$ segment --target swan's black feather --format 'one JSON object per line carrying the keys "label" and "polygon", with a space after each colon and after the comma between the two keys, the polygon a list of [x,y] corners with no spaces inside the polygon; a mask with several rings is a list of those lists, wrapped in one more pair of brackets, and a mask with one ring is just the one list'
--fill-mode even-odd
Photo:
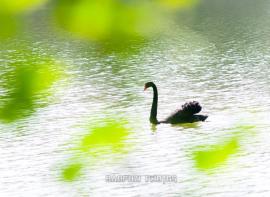
{"label": "swan's black feather", "polygon": [[198,102],[196,101],[191,101],[193,102],[188,102],[183,105],[182,104],[182,109],[179,110],[179,113],[181,110],[181,115],[186,116],[190,116],[196,114],[200,112],[202,108]]}
{"label": "swan's black feather", "polygon": [[166,117],[165,122],[171,122],[169,123],[179,122],[179,120],[187,121],[188,120],[192,118],[195,118],[194,114],[196,114],[200,112],[202,108],[198,102],[196,101],[191,101],[193,102],[188,102],[183,105],[182,105],[181,109],[180,109],[176,111],[167,118]]}

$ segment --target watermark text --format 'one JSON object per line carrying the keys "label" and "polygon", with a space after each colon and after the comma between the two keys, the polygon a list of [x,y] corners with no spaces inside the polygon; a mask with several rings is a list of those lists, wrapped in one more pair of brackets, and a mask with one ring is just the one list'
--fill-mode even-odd
{"label": "watermark text", "polygon": [[112,174],[110,175],[106,175],[105,177],[105,181],[109,183],[117,182],[118,183],[125,183],[123,182],[132,183],[137,183],[141,182],[152,183],[164,183],[162,184],[169,183],[176,183],[178,182],[177,177],[176,175],[126,175]]}

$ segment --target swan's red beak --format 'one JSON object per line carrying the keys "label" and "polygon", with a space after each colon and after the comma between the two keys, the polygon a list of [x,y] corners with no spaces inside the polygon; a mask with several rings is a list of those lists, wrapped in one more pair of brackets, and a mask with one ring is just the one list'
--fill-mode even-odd
{"label": "swan's red beak", "polygon": [[147,88],[146,85],[145,87],[144,85],[144,92]]}

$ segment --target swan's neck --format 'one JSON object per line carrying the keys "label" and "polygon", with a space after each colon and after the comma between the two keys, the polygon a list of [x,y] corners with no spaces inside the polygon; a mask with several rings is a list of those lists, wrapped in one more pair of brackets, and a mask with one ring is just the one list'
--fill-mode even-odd
{"label": "swan's neck", "polygon": [[151,110],[150,118],[150,122],[154,124],[158,124],[159,123],[157,119],[157,114],[158,98],[158,92],[156,86],[153,86],[153,100]]}

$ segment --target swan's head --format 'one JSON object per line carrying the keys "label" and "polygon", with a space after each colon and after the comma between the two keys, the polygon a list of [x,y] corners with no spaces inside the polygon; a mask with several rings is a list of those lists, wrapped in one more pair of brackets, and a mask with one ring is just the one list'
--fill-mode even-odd
{"label": "swan's head", "polygon": [[156,85],[152,82],[148,82],[146,84],[145,82],[144,88],[144,92],[147,88],[152,87]]}

